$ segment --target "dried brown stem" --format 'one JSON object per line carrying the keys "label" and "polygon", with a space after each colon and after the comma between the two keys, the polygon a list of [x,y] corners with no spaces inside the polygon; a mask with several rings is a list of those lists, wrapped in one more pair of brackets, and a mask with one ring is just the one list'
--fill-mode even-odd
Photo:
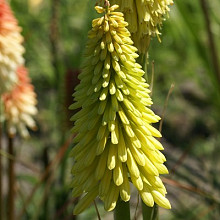
{"label": "dried brown stem", "polygon": [[189,146],[181,155],[177,161],[170,170],[170,175],[173,175],[177,170],[183,163],[185,159],[186,159],[190,152],[193,146],[194,145],[189,145]]}
{"label": "dried brown stem", "polygon": [[12,160],[16,163],[18,163],[34,172],[40,174],[40,170],[38,168],[31,164],[21,160],[22,159],[17,158],[13,155],[9,154],[10,153],[3,151],[5,150],[0,149],[0,156],[7,158],[7,159]]}
{"label": "dried brown stem", "polygon": [[212,201],[218,204],[220,204],[220,200],[219,198],[215,198],[215,197],[209,194],[201,189],[197,187],[192,186],[187,184],[179,183],[178,181],[171,179],[163,177],[161,177],[161,178],[163,182],[172,186],[186,190],[190,192],[192,192],[204,197],[211,199]]}
{"label": "dried brown stem", "polygon": [[100,214],[95,200],[93,201],[95,208],[98,220],[101,220]]}

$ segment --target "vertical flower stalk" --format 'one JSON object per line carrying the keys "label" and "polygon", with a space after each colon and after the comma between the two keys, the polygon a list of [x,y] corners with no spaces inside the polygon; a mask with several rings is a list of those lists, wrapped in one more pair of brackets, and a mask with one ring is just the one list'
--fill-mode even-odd
{"label": "vertical flower stalk", "polygon": [[[36,102],[37,104],[36,95],[33,86],[31,85],[27,70],[25,67],[22,66],[17,69],[16,75],[17,74],[18,81],[14,87],[12,91],[3,94],[2,97],[6,126],[8,134],[8,153],[14,156],[13,138],[17,131],[21,134],[21,136],[25,138],[29,137],[29,133],[26,127],[28,127],[32,129],[36,129],[36,125],[33,116],[37,114]],[[9,188],[8,197],[8,208],[7,212],[9,220],[13,220],[15,211],[14,212],[15,190],[15,183],[14,164],[14,160],[9,160],[8,177]]]}
{"label": "vertical flower stalk", "polygon": [[37,110],[36,106],[37,102],[36,96],[33,85],[31,84],[29,76],[26,68],[22,66],[17,69],[17,75],[18,81],[16,85],[12,91],[4,94],[2,96],[5,117],[8,134],[12,137],[18,132],[22,135],[21,136],[25,138],[29,137],[29,133],[27,127],[33,130],[37,129],[33,116],[37,115]]}
{"label": "vertical flower stalk", "polygon": [[18,26],[17,21],[14,16],[9,6],[5,0],[0,0],[0,94],[11,90],[17,81],[17,76],[16,72],[17,68],[23,64],[24,60],[22,56],[24,52],[24,47],[20,44],[23,42],[23,38],[20,33],[22,29]]}
{"label": "vertical flower stalk", "polygon": [[[3,220],[3,209],[4,211],[3,206],[3,184],[2,186],[3,180],[2,164],[2,157],[0,154],[0,168],[1,166],[0,173],[0,220]],[[0,98],[0,152],[2,149],[2,122],[1,120],[2,110],[1,95]]]}
{"label": "vertical flower stalk", "polygon": [[152,37],[157,36],[160,42],[160,30],[166,15],[168,16],[168,12],[170,11],[169,6],[173,4],[173,0],[111,0],[111,3],[115,3],[119,5],[121,10],[125,15],[125,19],[129,24],[128,29],[132,34],[132,38],[136,47],[137,47],[140,53],[146,53],[149,46],[151,36]]}
{"label": "vertical flower stalk", "polygon": [[82,109],[71,118],[75,122],[72,131],[77,134],[74,140],[75,146],[70,154],[74,157],[74,162],[72,170],[73,177],[72,186],[73,190],[72,192],[73,196],[77,196],[84,195],[75,208],[74,213],[79,214],[98,196],[104,203],[104,207],[108,212],[114,209],[119,197],[125,202],[130,200],[130,181],[136,187],[141,197],[145,204],[151,207],[156,203],[160,206],[168,209],[171,208],[169,201],[165,198],[166,190],[158,174],[167,174],[168,170],[163,163],[167,160],[160,151],[163,147],[156,137],[161,137],[161,133],[150,124],[157,122],[161,118],[148,108],[152,105],[152,101],[149,95],[150,91],[148,85],[143,77],[144,73],[141,66],[136,62],[137,54],[137,48],[133,46],[133,42],[130,37],[131,35],[127,28],[128,24],[124,19],[123,13],[114,11],[118,8],[117,4],[110,7],[107,3],[105,7],[96,6],[95,8],[98,13],[104,15],[92,21],[92,29],[88,35],[88,41],[84,57],[83,70],[79,75],[80,83],[76,88],[74,95],[75,102],[70,109]]}
{"label": "vertical flower stalk", "polygon": [[[8,220],[14,220],[15,218],[15,209],[14,211],[15,203],[15,181],[14,164],[14,160],[10,159],[9,158],[8,173],[8,197],[7,212]],[[13,138],[9,136],[8,137],[8,153],[13,156],[14,156],[14,151]]]}
{"label": "vertical flower stalk", "polygon": [[[22,65],[24,61],[22,54],[24,53],[24,49],[21,43],[23,42],[23,38],[20,33],[22,29],[18,25],[16,20],[8,4],[5,0],[0,0],[0,94],[1,100],[0,98],[1,111],[3,106],[2,99],[2,94],[6,92],[10,92],[18,81],[18,78],[16,73],[18,66]],[[9,198],[10,208],[8,218],[13,220],[13,189],[9,188]],[[13,162],[9,160],[9,180],[10,178],[9,185],[13,182]],[[0,219],[4,218],[3,214],[2,197],[2,193],[0,193],[0,200],[1,198],[0,205]],[[2,174],[0,171],[0,192],[2,191]],[[12,141],[9,145],[9,150],[13,149]],[[1,121],[3,116],[3,111],[0,112]],[[1,159],[0,161],[0,167],[1,165]]]}

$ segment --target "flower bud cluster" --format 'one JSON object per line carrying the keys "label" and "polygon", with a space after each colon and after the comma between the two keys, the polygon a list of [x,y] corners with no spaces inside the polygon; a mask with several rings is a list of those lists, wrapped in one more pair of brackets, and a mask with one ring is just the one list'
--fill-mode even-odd
{"label": "flower bud cluster", "polygon": [[73,95],[76,102],[69,108],[74,109],[81,108],[81,110],[72,117],[74,124],[72,132],[78,134],[74,139],[75,145],[71,153],[74,158],[74,162],[72,170],[73,180],[71,185],[73,189],[72,193],[74,197],[84,195],[75,208],[74,213],[79,214],[98,196],[103,200],[105,209],[109,211],[113,210],[119,197],[125,201],[131,200],[130,181],[137,189],[141,197],[145,204],[152,207],[156,202],[159,206],[170,209],[170,204],[166,197],[166,190],[158,174],[167,174],[168,170],[163,163],[167,160],[160,151],[164,148],[156,138],[161,136],[160,132],[151,125],[161,119],[149,107],[153,104],[149,95],[150,91],[149,86],[143,77],[144,73],[141,66],[136,61],[137,55],[137,49],[133,44],[130,33],[127,28],[128,24],[124,19],[123,13],[114,11],[119,7],[116,5],[111,6],[106,5],[105,7],[96,6],[96,11],[105,15],[92,21],[92,29],[88,35],[89,39],[86,48],[84,57],[83,70],[78,76],[81,81]]}
{"label": "flower bud cluster", "polygon": [[157,36],[159,40],[160,30],[162,24],[165,19],[165,15],[168,15],[169,10],[170,12],[169,6],[173,4],[173,0],[110,0],[111,4],[115,3],[119,5],[121,10],[125,15],[125,19],[129,24],[128,29],[132,34],[132,38],[134,41],[135,45],[138,49],[140,53],[145,53],[149,45],[151,36]]}

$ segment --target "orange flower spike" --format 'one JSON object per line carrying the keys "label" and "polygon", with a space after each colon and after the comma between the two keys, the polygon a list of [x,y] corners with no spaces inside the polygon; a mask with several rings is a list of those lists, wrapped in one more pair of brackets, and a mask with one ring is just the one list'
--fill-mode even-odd
{"label": "orange flower spike", "polygon": [[37,114],[37,110],[36,105],[37,103],[36,96],[33,85],[30,82],[30,78],[29,80],[27,69],[24,67],[19,67],[17,71],[18,82],[17,84],[12,91],[4,94],[2,96],[4,107],[5,116],[7,125],[8,133],[12,136],[14,136],[18,130],[22,137],[26,137],[25,138],[29,136],[28,130],[27,130],[26,126],[34,130],[36,129],[36,125],[35,122],[32,117]]}
{"label": "orange flower spike", "polygon": [[23,38],[20,33],[21,29],[18,25],[17,21],[12,12],[8,4],[5,0],[0,0],[0,94],[10,91],[18,80],[17,77],[16,71],[18,67],[22,65],[24,62],[22,55],[24,53],[24,49],[22,45],[20,44],[23,42]]}

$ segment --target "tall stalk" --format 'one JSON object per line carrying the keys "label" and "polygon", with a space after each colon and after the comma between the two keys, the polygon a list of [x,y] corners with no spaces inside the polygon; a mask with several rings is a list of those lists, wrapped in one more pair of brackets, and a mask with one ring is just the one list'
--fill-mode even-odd
{"label": "tall stalk", "polygon": [[[49,158],[48,149],[46,145],[43,151],[43,156],[44,170],[46,170],[49,165]],[[44,200],[43,205],[43,216],[46,220],[48,217],[48,211],[49,199],[45,199],[47,200]],[[45,187],[46,189],[47,182],[49,178],[49,174],[45,179]]]}
{"label": "tall stalk", "polygon": [[125,202],[120,199],[119,198],[114,212],[114,220],[130,220],[130,206],[129,201],[127,202]]}
{"label": "tall stalk", "polygon": [[[13,220],[16,218],[14,217],[15,211],[14,207],[15,195],[15,183],[14,166],[14,160],[10,159],[9,159],[8,176],[8,185],[9,189],[8,190],[8,220]],[[12,137],[8,136],[8,153],[13,156],[14,156],[13,141],[15,140]]]}
{"label": "tall stalk", "polygon": [[[3,199],[2,184],[2,175],[3,177],[2,172],[2,158],[0,154],[0,220],[3,220]],[[2,126],[1,115],[2,111],[1,106],[2,108],[1,103],[1,98],[0,100],[0,152],[2,149]]]}
{"label": "tall stalk", "polygon": [[147,220],[153,220],[154,214],[154,208],[152,207],[146,206],[144,202],[142,200],[142,215],[144,220],[146,219]]}

